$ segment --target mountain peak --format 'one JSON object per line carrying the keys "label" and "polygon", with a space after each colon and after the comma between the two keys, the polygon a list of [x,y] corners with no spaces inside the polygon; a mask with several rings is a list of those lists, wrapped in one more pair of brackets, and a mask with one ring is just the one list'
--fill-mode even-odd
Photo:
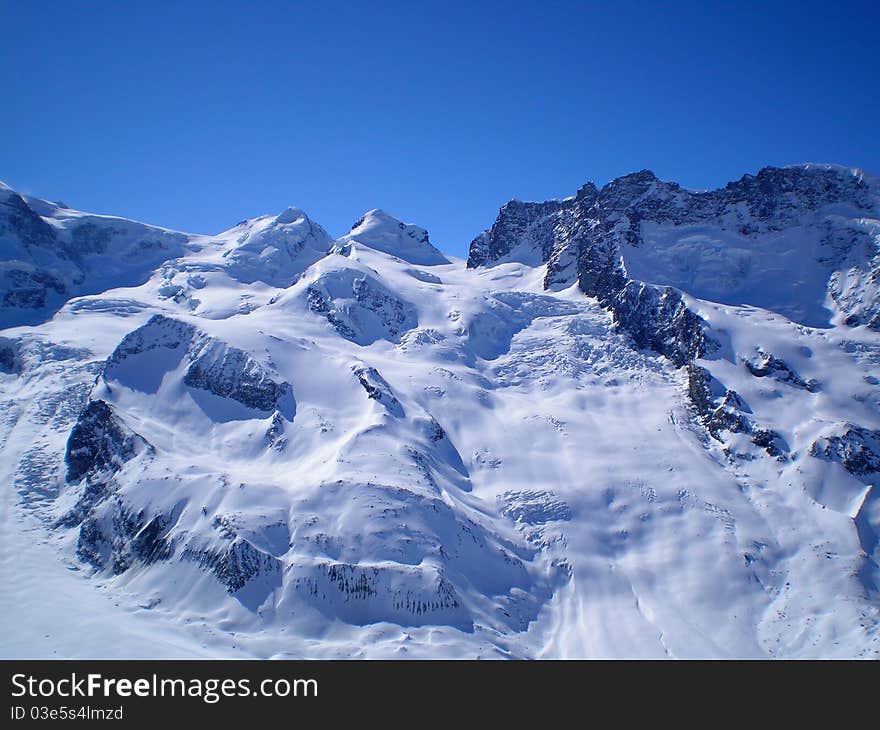
{"label": "mountain peak", "polygon": [[259,280],[274,286],[287,287],[308,267],[327,254],[333,243],[332,238],[300,208],[291,205],[276,216],[268,215],[246,220],[219,236],[220,240],[230,241],[231,245],[224,255],[227,262],[227,271],[246,284]]}
{"label": "mountain peak", "polygon": [[373,249],[395,256],[413,264],[432,265],[449,263],[442,253],[431,244],[427,230],[418,226],[406,223],[384,210],[378,208],[367,211],[354,225],[348,234],[342,237],[339,241],[343,246],[352,242],[358,243]]}
{"label": "mountain peak", "polygon": [[300,208],[293,206],[289,206],[281,213],[275,217],[275,222],[279,224],[288,224],[293,223],[299,220],[309,220],[308,215]]}

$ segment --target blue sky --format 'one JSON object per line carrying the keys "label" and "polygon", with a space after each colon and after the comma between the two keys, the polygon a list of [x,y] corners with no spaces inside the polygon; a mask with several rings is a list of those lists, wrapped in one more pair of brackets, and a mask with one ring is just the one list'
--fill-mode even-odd
{"label": "blue sky", "polygon": [[429,229],[436,246],[462,256],[471,238],[490,224],[505,200],[564,197],[588,179],[603,184],[613,177],[646,167],[690,187],[711,188],[766,165],[828,160],[880,173],[880,89],[876,35],[880,14],[877,2],[501,2],[177,2],[56,2],[0,0],[0,179],[25,192],[96,212],[113,213],[193,232],[218,232],[245,218],[298,205],[338,237],[368,208],[380,207]]}

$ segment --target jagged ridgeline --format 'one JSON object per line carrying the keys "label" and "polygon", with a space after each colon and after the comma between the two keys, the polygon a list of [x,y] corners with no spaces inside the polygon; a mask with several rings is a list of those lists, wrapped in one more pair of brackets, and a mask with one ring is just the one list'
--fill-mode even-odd
{"label": "jagged ridgeline", "polygon": [[[196,235],[76,210],[0,187],[0,467],[6,478],[4,549],[18,558],[0,562],[0,578],[15,596],[3,609],[23,633],[64,613],[62,637],[124,642],[147,631],[168,654],[289,657],[880,656],[880,500],[874,490],[880,467],[880,186],[860,170],[823,165],[764,169],[718,190],[692,192],[643,170],[598,187],[589,182],[568,199],[503,205],[494,226],[473,240],[467,263],[441,254],[424,229],[374,208],[336,241],[297,207],[244,221],[217,235]],[[55,589],[36,597],[26,587],[41,574]],[[91,600],[99,585],[114,601]]]}
{"label": "jagged ridgeline", "polygon": [[[774,296],[777,310],[809,325],[827,325],[830,313],[821,307],[827,289],[848,323],[880,329],[880,300],[877,293],[880,259],[876,245],[877,185],[859,172],[831,166],[807,166],[780,169],[769,167],[718,190],[694,192],[661,180],[646,170],[616,179],[600,189],[588,182],[570,199],[540,203],[512,201],[502,208],[494,225],[472,241],[467,265],[472,268],[513,260],[546,262],[545,288],[564,286],[576,281],[585,294],[596,297],[643,345],[653,347],[680,364],[703,352],[707,344],[698,332],[698,323],[685,313],[675,290],[649,291],[644,283],[669,284],[696,296],[712,291],[714,301],[759,305]],[[805,281],[804,264],[820,270],[814,281]]]}

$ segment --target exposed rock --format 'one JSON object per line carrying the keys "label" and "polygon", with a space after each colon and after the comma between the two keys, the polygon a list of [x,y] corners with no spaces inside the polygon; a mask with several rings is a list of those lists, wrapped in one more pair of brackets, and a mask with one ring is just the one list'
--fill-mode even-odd
{"label": "exposed rock", "polygon": [[160,348],[177,349],[182,346],[189,347],[196,333],[195,327],[185,322],[158,314],[154,314],[145,325],[127,334],[117,346],[108,360],[105,372],[108,376],[113,373],[115,367],[134,356]]}
{"label": "exposed rock", "polygon": [[749,434],[752,443],[761,448],[770,456],[780,459],[786,459],[789,451],[788,443],[776,431],[760,427],[744,414],[751,411],[736,391],[728,389],[704,368],[689,362],[687,366],[688,380],[688,397],[695,409],[700,420],[712,437],[720,442],[724,442],[724,432]]}
{"label": "exposed rock", "polygon": [[200,548],[189,547],[184,550],[181,556],[183,560],[193,561],[214,574],[230,594],[236,593],[257,577],[266,576],[275,582],[280,579],[280,561],[273,556],[260,550],[248,541],[237,536],[224,548]]}
{"label": "exposed rock", "polygon": [[245,352],[198,330],[190,324],[161,315],[155,315],[143,326],[125,336],[108,360],[104,372],[105,379],[111,380],[121,378],[124,383],[129,376],[127,362],[138,356],[160,349],[180,351],[180,358],[186,357],[189,362],[183,377],[184,385],[236,401],[247,407],[264,412],[281,410],[289,420],[293,418],[295,403],[290,384],[279,380],[276,375]]}
{"label": "exposed rock", "polygon": [[249,408],[265,412],[276,410],[284,398],[293,403],[292,389],[289,383],[276,381],[273,375],[245,352],[213,338],[207,338],[196,345],[188,355],[193,359],[184,376],[183,382],[189,387],[202,389],[218,396],[234,400]]}
{"label": "exposed rock", "polygon": [[167,559],[172,555],[173,546],[166,533],[173,522],[172,516],[159,514],[147,519],[143,511],[133,514],[118,500],[108,500],[102,507],[94,510],[80,525],[76,554],[79,559],[98,569],[110,568],[114,575],[122,574],[136,563],[149,564]]}
{"label": "exposed rock", "polygon": [[5,187],[0,189],[0,239],[14,237],[21,241],[26,247],[37,247],[50,246],[56,242],[57,236],[55,229],[33,210],[21,196],[13,191]]}
{"label": "exposed rock", "polygon": [[270,425],[266,433],[266,443],[268,447],[279,453],[283,452],[286,448],[287,444],[287,440],[284,436],[285,429],[284,420],[279,412],[276,411],[273,415]]}
{"label": "exposed rock", "polygon": [[7,280],[6,289],[3,298],[3,307],[26,309],[38,309],[46,306],[50,293],[53,292],[57,295],[62,296],[68,293],[65,283],[49,272],[19,268],[12,268],[3,272],[3,276]]}
{"label": "exposed rock", "polygon": [[471,268],[488,265],[509,254],[513,248],[524,243],[536,243],[545,261],[551,255],[553,248],[553,222],[548,217],[564,208],[564,203],[557,201],[550,201],[543,203],[532,203],[513,200],[504,205],[491,229],[481,234],[471,244],[467,265]]}
{"label": "exposed rock", "polygon": [[777,380],[811,392],[816,392],[819,388],[819,383],[814,380],[804,381],[793,369],[780,359],[759,349],[756,358],[744,360],[744,364],[751,374],[757,377],[766,377],[771,376]]}
{"label": "exposed rock", "polygon": [[632,336],[638,346],[652,349],[665,356],[679,367],[695,359],[711,353],[717,349],[717,344],[706,333],[702,319],[688,308],[679,292],[669,286],[663,289],[631,280],[619,294],[609,302],[615,321]]}
{"label": "exposed rock", "polygon": [[753,427],[750,432],[752,437],[752,443],[764,449],[768,455],[784,460],[789,450],[788,445],[779,433],[771,429],[759,428]]}
{"label": "exposed rock", "polygon": [[61,212],[56,204],[29,199],[0,184],[0,321],[0,327],[40,323],[48,318],[73,296],[95,294],[108,288],[108,281],[115,286],[131,286],[143,283],[162,262],[181,255],[189,239],[186,235],[122,219],[82,214],[74,216]]}
{"label": "exposed rock", "polygon": [[454,625],[469,629],[472,624],[454,586],[442,572],[432,565],[414,566],[382,564],[378,565],[351,564],[342,562],[321,561],[307,571],[300,570],[301,575],[295,580],[298,592],[322,610],[356,624],[372,623],[378,620],[391,620],[403,626],[429,625],[433,623]]}
{"label": "exposed rock", "polygon": [[17,349],[16,344],[10,339],[0,337],[0,371],[9,374],[17,373],[20,368],[20,364],[18,360]]}
{"label": "exposed rock", "polygon": [[702,422],[713,437],[720,440],[720,435],[722,431],[747,432],[751,430],[751,422],[741,413],[743,402],[735,391],[728,390],[704,368],[693,364],[687,364],[688,380],[688,397],[695,408]]}
{"label": "exposed rock", "polygon": [[144,439],[124,426],[115,415],[111,407],[102,400],[94,400],[89,402],[79,417],[68,438],[65,454],[65,462],[67,466],[67,481],[73,483],[88,475],[94,475],[101,471],[116,472],[128,461],[145,449],[150,448]]}
{"label": "exposed rock", "polygon": [[[493,227],[476,238],[471,245],[468,267],[488,266],[508,260],[547,265],[545,288],[567,286],[576,279],[583,293],[596,298],[634,338],[639,345],[657,350],[679,366],[715,348],[700,318],[688,309],[676,290],[636,280],[627,274],[624,253],[644,246],[644,223],[670,227],[706,224],[747,237],[777,232],[802,223],[804,214],[817,215],[826,206],[844,204],[864,213],[876,212],[868,183],[857,172],[828,166],[803,166],[787,168],[764,168],[755,176],[749,175],[718,190],[699,192],[687,191],[675,183],[660,181],[647,169],[614,180],[600,190],[588,183],[571,198],[540,203],[513,201],[503,206]],[[848,228],[846,240],[840,239],[841,223],[832,216],[827,220],[818,216],[810,225],[826,231],[827,248],[833,252],[828,274],[862,243],[874,252],[869,264],[859,265],[846,274],[837,271],[831,279],[831,293],[852,324],[880,325],[880,299],[876,282],[880,271],[880,246],[867,228]]]}
{"label": "exposed rock", "polygon": [[418,326],[418,321],[415,306],[399,298],[373,277],[350,269],[343,269],[325,274],[307,288],[307,300],[310,310],[325,317],[344,338],[361,345],[368,345],[381,338],[398,343],[404,333]]}
{"label": "exposed rock", "polygon": [[474,240],[468,267],[491,265],[503,259],[524,242],[536,245],[546,263],[562,248],[576,242],[583,248],[605,243],[608,238],[638,247],[642,241],[641,222],[648,221],[678,225],[707,222],[736,229],[745,235],[766,231],[777,231],[798,221],[802,213],[816,211],[824,206],[844,202],[866,212],[872,210],[872,200],[868,184],[858,175],[835,167],[809,165],[783,168],[765,167],[755,175],[746,175],[720,189],[702,192],[689,191],[672,182],[660,181],[649,169],[617,178],[599,190],[591,183],[586,184],[571,198],[540,203],[513,201],[503,206],[493,227]]}
{"label": "exposed rock", "polygon": [[393,393],[391,387],[376,369],[371,367],[354,367],[353,371],[361,385],[367,393],[368,397],[381,403],[389,412],[398,417],[403,417],[404,413],[402,405]]}
{"label": "exposed rock", "polygon": [[871,430],[848,423],[837,426],[837,433],[826,435],[813,442],[810,448],[810,456],[839,463],[849,472],[857,476],[864,476],[880,472],[880,430]]}

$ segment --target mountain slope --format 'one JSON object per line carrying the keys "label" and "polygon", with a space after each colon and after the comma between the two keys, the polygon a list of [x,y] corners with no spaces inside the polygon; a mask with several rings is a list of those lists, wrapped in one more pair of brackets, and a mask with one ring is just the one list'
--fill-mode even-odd
{"label": "mountain slope", "polygon": [[[109,249],[64,259],[68,223],[88,216],[18,196],[41,224],[13,200],[1,241],[9,268],[31,266],[30,287],[42,273],[36,249],[52,248],[46,272],[76,267],[55,299],[9,298],[0,343],[0,462],[5,478],[0,574],[10,589],[0,605],[16,629],[0,636],[3,655],[44,655],[43,633],[59,633],[66,655],[107,655],[116,614],[132,655],[476,657],[670,656],[675,657],[880,656],[877,565],[880,504],[872,489],[880,463],[880,335],[876,330],[877,185],[866,176],[836,167],[770,169],[711,193],[692,193],[642,172],[560,201],[505,205],[493,229],[475,239],[467,266],[432,247],[425,231],[374,209],[335,243],[299,209],[247,221],[215,237],[166,232],[175,245],[111,288],[89,278]],[[16,575],[21,553],[67,597],[63,609]],[[52,244],[39,237],[43,225],[62,231]],[[118,608],[100,607],[95,591],[108,592]],[[157,638],[153,651],[139,639],[146,631]],[[55,559],[72,568],[60,577]]]}

